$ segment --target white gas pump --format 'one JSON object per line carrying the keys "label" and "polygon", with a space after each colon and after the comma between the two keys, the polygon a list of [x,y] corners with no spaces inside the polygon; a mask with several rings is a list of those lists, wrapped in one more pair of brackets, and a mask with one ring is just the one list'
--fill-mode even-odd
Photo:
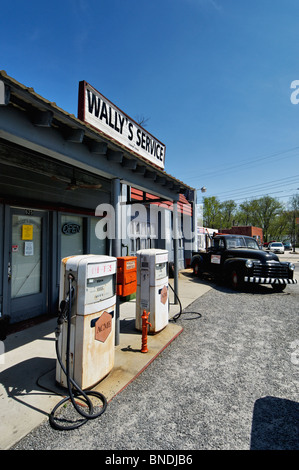
{"label": "white gas pump", "polygon": [[[116,285],[116,258],[106,256],[90,255],[80,255],[64,258],[61,263],[60,303],[66,301],[71,297],[71,321],[69,326],[67,321],[62,321],[58,342],[58,349],[61,360],[65,366],[68,337],[68,331],[70,332],[69,349],[69,370],[70,376],[82,390],[92,387],[104,378],[112,369],[114,365],[115,327]],[[67,387],[67,378],[58,360],[56,366],[56,380],[61,386]]]}
{"label": "white gas pump", "polygon": [[168,281],[168,251],[157,249],[145,249],[137,251],[137,279],[136,302],[136,315],[135,326],[137,330],[142,330],[142,319],[143,309],[150,313],[149,321],[151,325],[149,328],[149,333],[157,333],[168,325],[168,308],[169,304]]}

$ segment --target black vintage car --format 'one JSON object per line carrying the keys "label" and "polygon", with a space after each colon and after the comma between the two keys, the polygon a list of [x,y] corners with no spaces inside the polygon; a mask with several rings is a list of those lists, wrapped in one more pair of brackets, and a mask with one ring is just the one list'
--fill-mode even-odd
{"label": "black vintage car", "polygon": [[298,282],[293,277],[295,267],[293,263],[287,262],[280,262],[276,254],[260,249],[255,239],[251,237],[239,235],[233,235],[217,234],[212,239],[212,244],[207,251],[194,253],[191,261],[191,265],[194,275],[201,276],[207,274],[219,280],[229,281],[230,285],[235,289],[239,289],[247,283],[260,284],[271,284],[278,293],[285,288],[287,284],[294,284]]}

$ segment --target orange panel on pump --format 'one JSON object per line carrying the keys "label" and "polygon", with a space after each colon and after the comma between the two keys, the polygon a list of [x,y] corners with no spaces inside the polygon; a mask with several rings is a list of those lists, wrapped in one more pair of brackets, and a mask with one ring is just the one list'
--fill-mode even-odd
{"label": "orange panel on pump", "polygon": [[117,295],[122,296],[127,296],[132,294],[136,292],[137,286],[137,257],[131,256],[126,256],[122,257],[117,257]]}

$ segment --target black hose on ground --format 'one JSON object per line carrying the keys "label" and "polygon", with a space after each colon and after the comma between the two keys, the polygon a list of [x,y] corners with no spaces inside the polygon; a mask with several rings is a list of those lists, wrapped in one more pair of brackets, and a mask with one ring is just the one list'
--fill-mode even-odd
{"label": "black hose on ground", "polygon": [[172,317],[172,320],[176,322],[178,320],[182,313],[182,306],[180,300],[178,296],[171,285],[169,284],[168,284],[171,289],[173,292],[179,303],[180,307],[180,312]]}
{"label": "black hose on ground", "polygon": [[180,307],[180,309],[179,313],[175,314],[170,320],[176,322],[180,317],[183,313],[189,313],[187,314],[194,313],[200,317],[201,317],[201,314],[198,312],[183,312],[182,305],[180,300],[178,296],[171,285],[169,284],[168,284],[172,290],[179,303]]}

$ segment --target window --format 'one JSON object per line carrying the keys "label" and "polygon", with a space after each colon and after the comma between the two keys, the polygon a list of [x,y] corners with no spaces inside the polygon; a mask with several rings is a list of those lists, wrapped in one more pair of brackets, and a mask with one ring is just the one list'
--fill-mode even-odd
{"label": "window", "polygon": [[61,215],[61,258],[73,255],[79,255],[84,254],[83,241],[84,243],[83,236],[84,232],[83,227],[83,217],[67,214],[69,215]]}
{"label": "window", "polygon": [[90,220],[90,252],[91,254],[102,255],[106,255],[106,244],[107,240],[106,238],[102,239],[97,238],[95,230],[96,226],[97,222],[98,224],[99,218],[95,217],[91,217]]}

